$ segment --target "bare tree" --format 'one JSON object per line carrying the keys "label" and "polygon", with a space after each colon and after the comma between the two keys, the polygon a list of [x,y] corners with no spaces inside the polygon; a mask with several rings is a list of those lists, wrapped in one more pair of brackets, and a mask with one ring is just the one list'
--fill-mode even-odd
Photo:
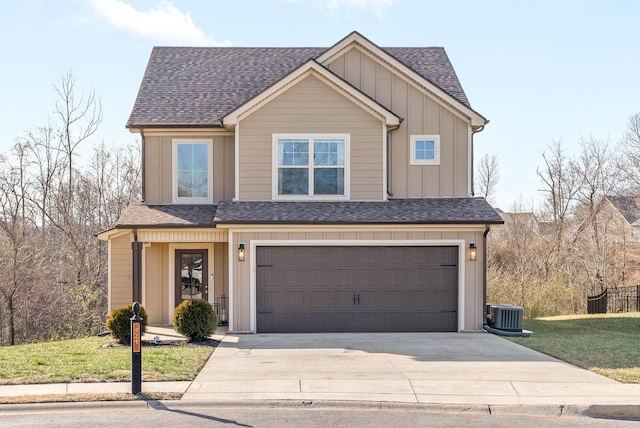
{"label": "bare tree", "polygon": [[629,118],[627,129],[620,144],[620,152],[624,154],[624,157],[620,159],[620,168],[625,174],[625,178],[628,183],[627,185],[636,189],[635,193],[640,193],[640,178],[640,112]]}
{"label": "bare tree", "polygon": [[[9,154],[0,157],[0,261],[0,332],[0,344],[26,342],[84,336],[94,333],[103,328],[107,290],[107,253],[105,243],[97,240],[95,234],[112,226],[130,201],[139,195],[141,162],[139,148],[134,144],[109,147],[103,144],[94,145],[93,156],[89,162],[82,162],[79,147],[91,143],[102,117],[99,102],[93,91],[77,96],[73,75],[69,70],[55,87],[59,98],[53,120],[28,132],[18,140]],[[82,324],[71,320],[83,319]]]}
{"label": "bare tree", "polygon": [[0,170],[0,232],[2,232],[2,244],[0,248],[3,262],[0,268],[0,294],[8,311],[8,324],[9,342],[12,346],[16,341],[16,316],[19,298],[25,289],[24,284],[27,279],[28,272],[24,268],[29,259],[30,248],[27,233],[27,224],[31,214],[25,204],[25,195],[28,190],[28,182],[26,176],[27,162],[24,147],[20,144],[16,144],[12,152],[17,163],[12,163],[6,158],[1,159]]}
{"label": "bare tree", "polygon": [[485,154],[481,159],[478,169],[478,189],[480,196],[482,196],[492,204],[500,178],[500,170],[498,158],[494,155]]}

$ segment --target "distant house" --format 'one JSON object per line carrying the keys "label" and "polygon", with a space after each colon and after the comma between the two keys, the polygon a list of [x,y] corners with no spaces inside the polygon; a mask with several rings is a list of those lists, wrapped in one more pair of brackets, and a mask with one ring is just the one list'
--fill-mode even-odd
{"label": "distant house", "polygon": [[109,309],[138,301],[144,305],[152,324],[171,324],[175,307],[185,299],[202,298],[218,306],[220,318],[228,320],[230,332],[480,331],[485,320],[485,240],[490,226],[504,221],[484,199],[473,196],[473,136],[489,122],[471,107],[443,47],[379,47],[355,31],[329,48],[238,48],[154,47],[127,128],[142,137],[142,204],[131,204],[112,229],[99,235],[109,246]]}
{"label": "distant house", "polygon": [[640,205],[637,196],[605,196],[603,200],[603,204],[600,211],[601,217],[607,220],[611,226],[617,226],[621,233],[622,238],[629,237],[633,240],[639,240],[640,236]]}
{"label": "distant house", "polygon": [[504,221],[504,224],[492,226],[492,230],[491,235],[494,240],[505,238],[512,234],[514,229],[526,231],[528,235],[535,236],[541,233],[541,226],[533,212],[505,212],[497,208],[496,211]]}

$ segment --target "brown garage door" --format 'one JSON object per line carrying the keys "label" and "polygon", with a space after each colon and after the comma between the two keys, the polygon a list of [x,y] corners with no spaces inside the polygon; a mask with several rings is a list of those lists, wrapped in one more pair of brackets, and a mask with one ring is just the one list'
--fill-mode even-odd
{"label": "brown garage door", "polygon": [[424,332],[457,331],[458,284],[458,247],[396,247],[352,247],[337,246],[333,247],[257,247],[257,331],[262,332]]}

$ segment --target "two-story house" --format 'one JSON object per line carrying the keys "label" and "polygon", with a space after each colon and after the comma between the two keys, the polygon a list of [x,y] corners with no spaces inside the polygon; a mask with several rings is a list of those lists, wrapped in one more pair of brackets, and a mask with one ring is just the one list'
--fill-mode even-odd
{"label": "two-story house", "polygon": [[139,300],[145,307],[151,324],[171,324],[174,309],[183,299],[202,298],[216,304],[220,318],[229,323],[229,332],[450,331],[481,331],[485,315],[485,238],[491,224],[503,223],[500,217],[484,199],[473,197],[473,136],[489,121],[472,109],[443,48],[381,48],[355,31],[329,48],[234,48],[154,47],[127,128],[141,136],[143,157],[143,203],[130,206],[112,229],[99,235],[109,247],[109,310]]}

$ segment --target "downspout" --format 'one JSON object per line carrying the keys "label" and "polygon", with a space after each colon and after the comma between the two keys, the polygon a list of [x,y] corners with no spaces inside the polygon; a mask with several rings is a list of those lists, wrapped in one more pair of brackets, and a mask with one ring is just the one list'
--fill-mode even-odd
{"label": "downspout", "polygon": [[145,203],[145,196],[146,192],[145,185],[145,166],[146,162],[145,155],[145,142],[144,129],[140,127],[141,143],[141,158],[142,162],[141,171],[141,202]]}
{"label": "downspout", "polygon": [[138,302],[142,304],[142,291],[141,287],[142,271],[142,253],[143,243],[138,241],[137,228],[133,228],[133,233],[134,239],[132,243],[132,296],[133,302]]}
{"label": "downspout", "polygon": [[488,257],[487,252],[487,236],[490,230],[490,225],[486,224],[485,226],[485,230],[483,234],[483,244],[482,242],[483,248],[482,247],[483,255],[482,279],[483,283],[483,302],[482,309],[484,313],[484,317],[483,324],[487,323],[486,313],[487,295],[487,261]]}
{"label": "downspout", "polygon": [[386,176],[387,174],[387,187],[386,191],[388,196],[393,197],[393,194],[391,190],[391,149],[390,151],[391,145],[391,133],[399,128],[404,119],[400,119],[400,123],[394,127],[387,130],[387,139],[386,143],[387,159],[387,166],[386,164],[387,171]]}
{"label": "downspout", "polygon": [[474,135],[483,131],[485,127],[485,125],[481,125],[476,131],[472,131],[471,138],[471,165],[472,165],[470,173],[471,175],[471,197],[475,196],[474,175],[474,166],[475,168],[474,161]]}

